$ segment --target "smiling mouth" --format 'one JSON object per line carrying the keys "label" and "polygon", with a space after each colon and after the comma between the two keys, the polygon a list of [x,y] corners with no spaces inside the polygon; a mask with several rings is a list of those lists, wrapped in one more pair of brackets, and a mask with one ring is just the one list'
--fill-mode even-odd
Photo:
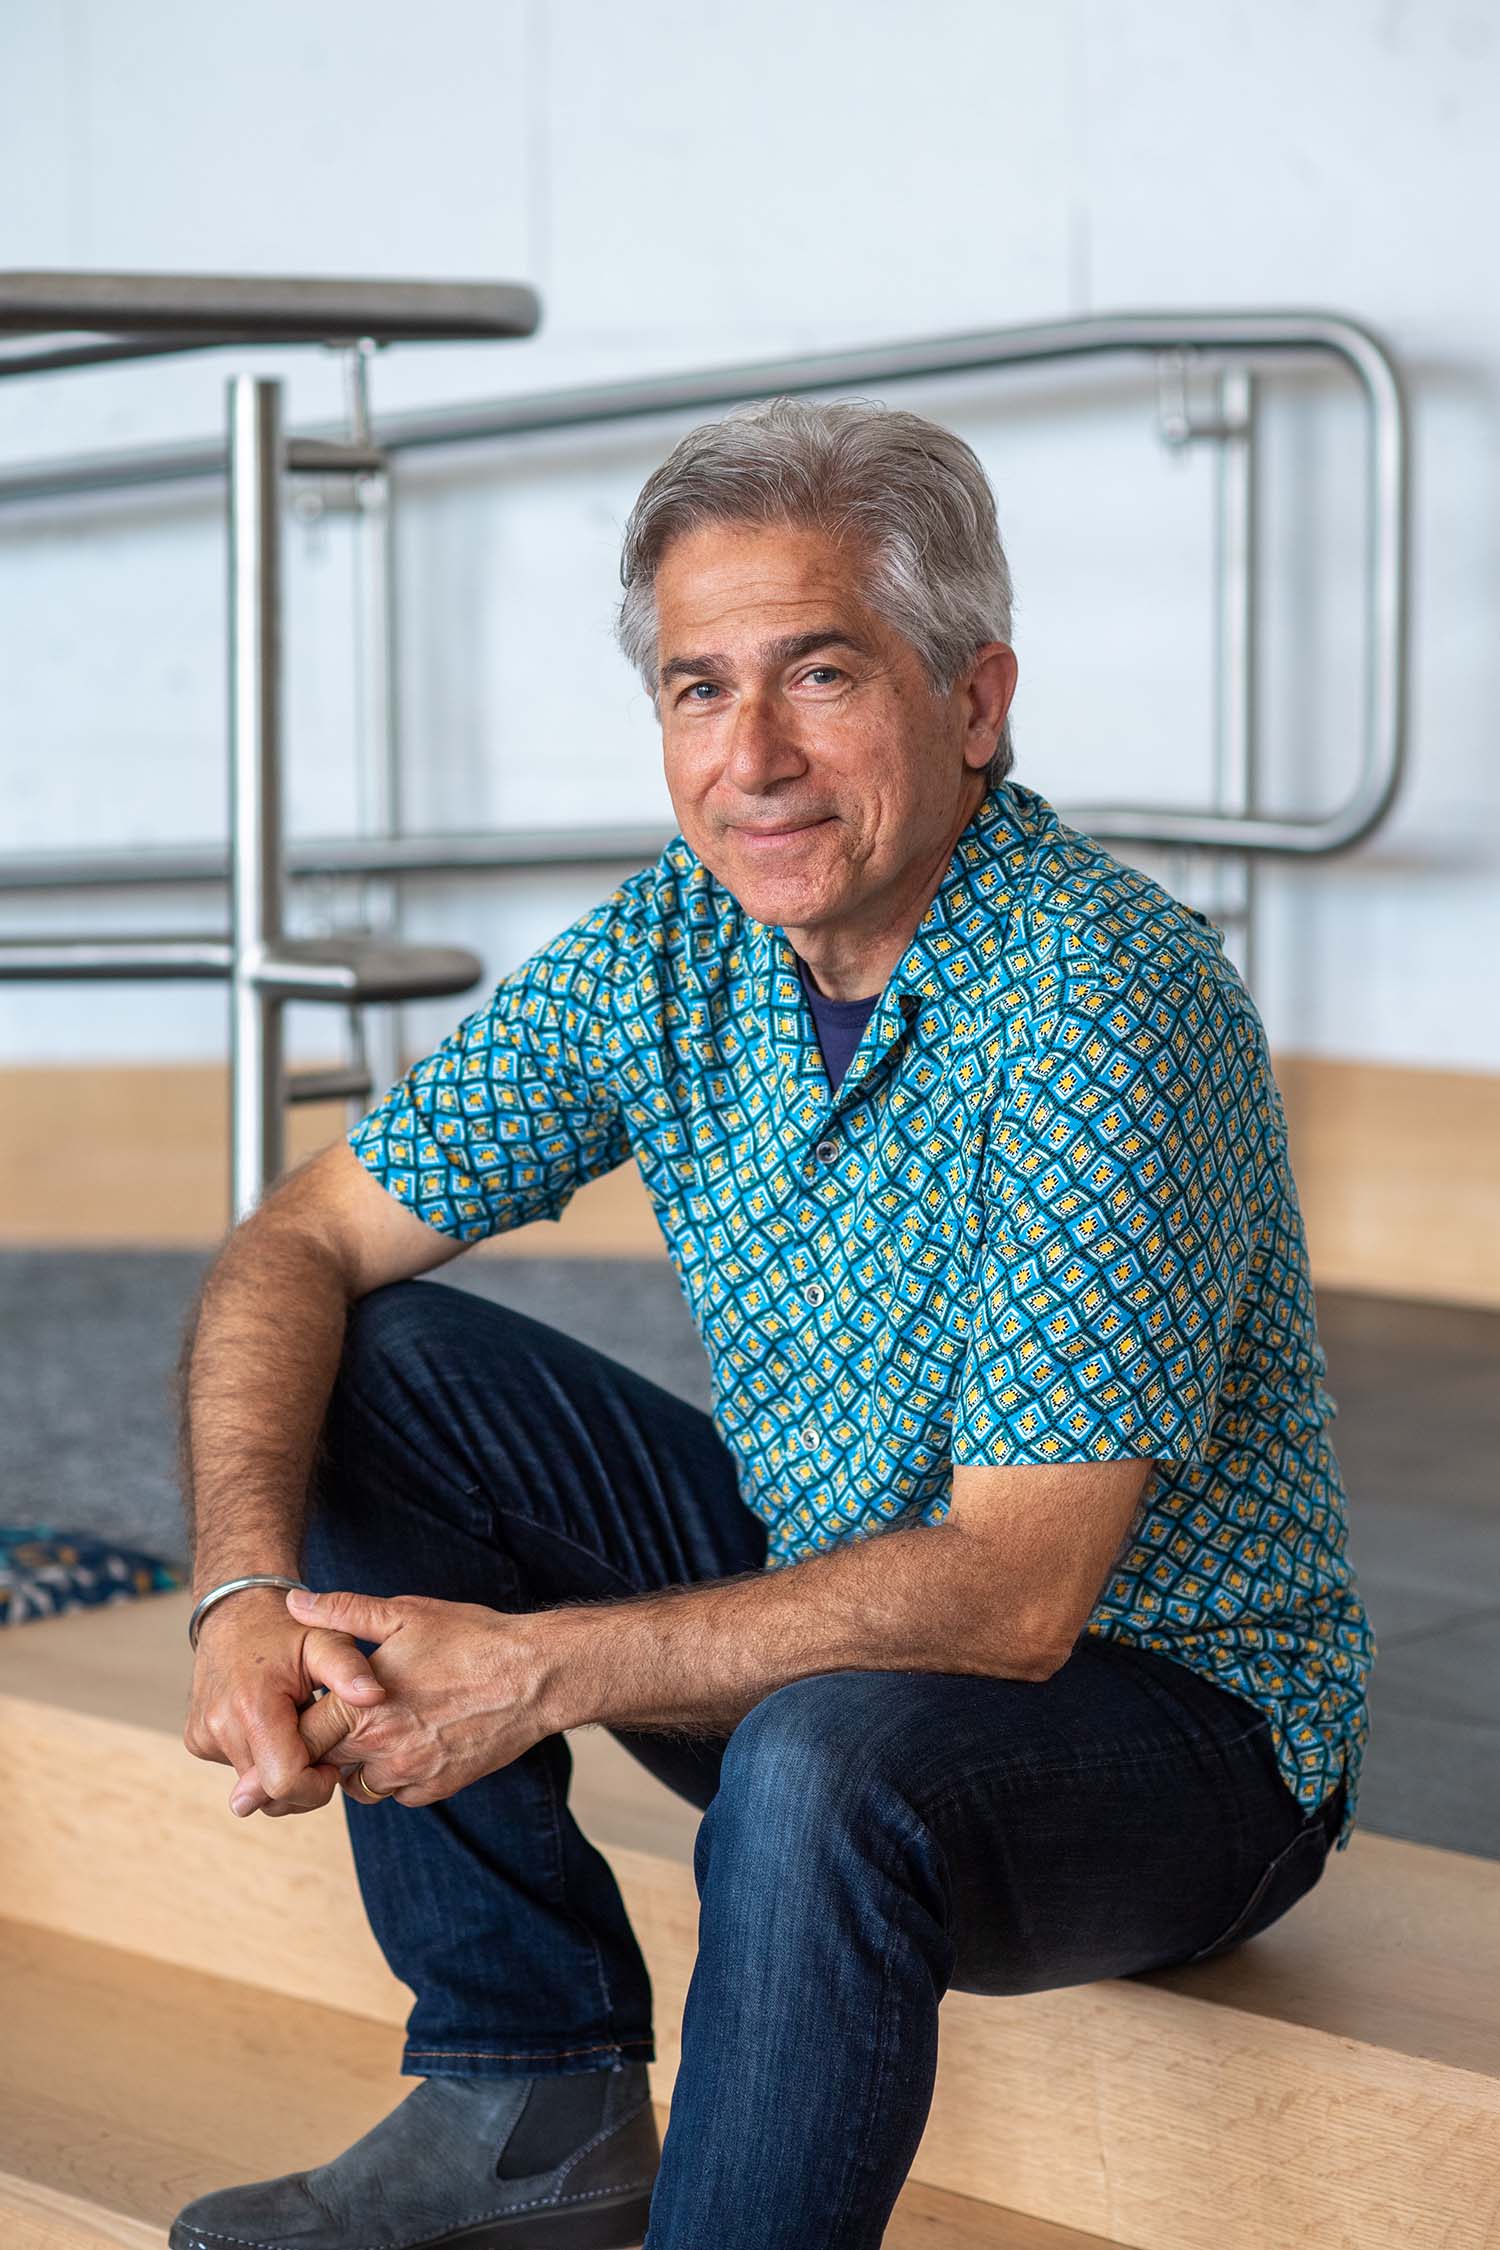
{"label": "smiling mouth", "polygon": [[736,834],[761,839],[774,839],[802,833],[815,826],[823,825],[830,816],[819,816],[815,820],[794,824],[786,824],[775,827],[756,827],[742,824],[736,827]]}

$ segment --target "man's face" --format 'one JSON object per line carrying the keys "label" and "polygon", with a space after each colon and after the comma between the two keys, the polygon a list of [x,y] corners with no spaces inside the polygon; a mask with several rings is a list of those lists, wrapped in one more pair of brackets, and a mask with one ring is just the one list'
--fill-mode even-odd
{"label": "man's face", "polygon": [[659,692],[666,780],[680,829],[699,857],[753,918],[793,934],[842,928],[874,935],[899,915],[915,881],[939,879],[954,841],[985,792],[983,773],[1005,711],[987,727],[964,686],[937,698],[915,649],[869,607],[861,592],[861,559],[816,529],[710,525],[671,542],[656,577]]}

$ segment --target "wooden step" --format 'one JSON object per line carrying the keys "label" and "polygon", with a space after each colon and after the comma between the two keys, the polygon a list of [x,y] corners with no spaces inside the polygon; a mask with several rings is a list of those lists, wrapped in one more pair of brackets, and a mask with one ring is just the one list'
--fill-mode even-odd
{"label": "wooden step", "polygon": [[[0,1922],[0,1976],[5,1994],[6,2040],[0,2056],[0,2241],[13,2250],[161,2250],[168,2224],[185,2202],[213,2188],[319,2163],[350,2144],[408,2093],[414,2081],[398,2075],[399,2039],[389,2028],[359,2017],[16,1922]],[[886,2235],[887,2250],[1109,2250],[1093,2238],[922,2185],[909,2184]]]}
{"label": "wooden step", "polygon": [[[1293,2250],[1293,2246],[1442,2244],[1444,2250],[1495,2250],[1500,2225],[1500,1864],[1359,1832],[1313,1892],[1272,1930],[1217,1963],[1009,1999],[951,1993],[944,2003],[938,2086],[912,2180],[1145,2250]],[[265,1993],[327,2005],[387,2027],[403,2022],[410,2000],[379,1959],[359,1904],[342,1815],[241,1823],[226,1811],[231,1772],[190,1759],[180,1743],[188,1676],[187,1597],[171,1595],[97,1614],[31,1624],[0,1640],[0,1786],[13,1813],[0,1832],[0,1913],[61,1935],[107,1942],[191,1972],[235,1971]],[[659,2050],[652,2093],[669,2100],[683,1999],[696,1945],[697,1905],[689,1854],[699,1815],[656,1783],[601,1729],[574,1733],[574,1809],[615,1868],[654,1977]]]}
{"label": "wooden step", "polygon": [[164,2240],[163,2228],[113,2213],[7,2173],[0,2173],[0,2215],[11,2250],[159,2250]]}

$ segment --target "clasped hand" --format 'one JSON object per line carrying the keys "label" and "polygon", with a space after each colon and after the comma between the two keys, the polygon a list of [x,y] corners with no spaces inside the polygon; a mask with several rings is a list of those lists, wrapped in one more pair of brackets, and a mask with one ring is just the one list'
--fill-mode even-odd
{"label": "clasped hand", "polygon": [[[313,1594],[294,1588],[286,1596],[289,1613],[298,1621],[379,1644],[368,1661],[386,1694],[370,1708],[353,1707],[332,1690],[300,1713],[298,1727],[312,1766],[331,1767],[350,1796],[366,1801],[350,1777],[361,1766],[370,1789],[411,1807],[433,1804],[516,1759],[551,1731],[538,1709],[542,1681],[531,1620],[475,1605],[408,1596],[387,1599],[340,1591]],[[241,1775],[229,1802],[238,1814],[274,1806],[253,1767]]]}

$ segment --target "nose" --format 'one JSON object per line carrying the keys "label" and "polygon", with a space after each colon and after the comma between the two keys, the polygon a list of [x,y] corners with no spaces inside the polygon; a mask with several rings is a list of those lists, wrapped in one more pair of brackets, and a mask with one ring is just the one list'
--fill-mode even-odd
{"label": "nose", "polygon": [[777,781],[804,771],[807,762],[787,725],[786,716],[775,697],[755,691],[742,695],[732,714],[724,774],[739,789],[749,794],[760,793]]}

